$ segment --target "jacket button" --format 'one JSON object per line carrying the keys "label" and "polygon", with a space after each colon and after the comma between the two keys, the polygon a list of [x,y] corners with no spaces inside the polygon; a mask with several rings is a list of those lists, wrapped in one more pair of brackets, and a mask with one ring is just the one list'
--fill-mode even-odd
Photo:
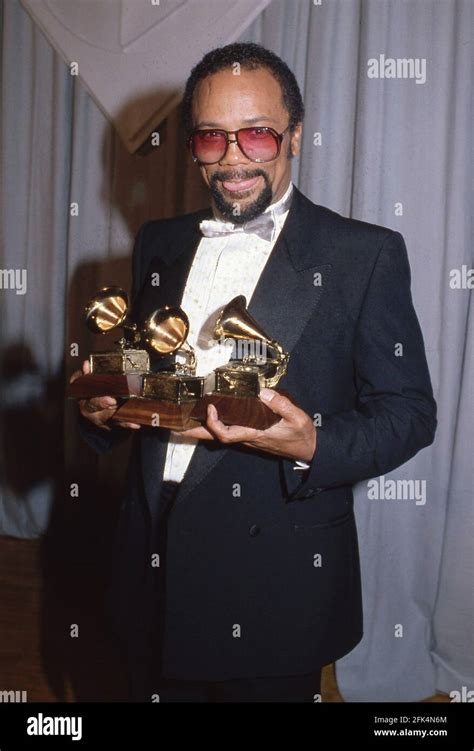
{"label": "jacket button", "polygon": [[249,529],[249,535],[252,537],[256,537],[260,532],[260,527],[256,525],[252,525]]}

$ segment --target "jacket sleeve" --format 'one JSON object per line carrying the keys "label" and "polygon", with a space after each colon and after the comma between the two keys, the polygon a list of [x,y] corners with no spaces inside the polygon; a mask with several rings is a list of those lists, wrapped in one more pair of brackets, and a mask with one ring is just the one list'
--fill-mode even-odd
{"label": "jacket sleeve", "polygon": [[433,442],[437,423],[436,410],[421,331],[411,298],[409,262],[403,236],[391,231],[380,249],[365,296],[355,333],[353,361],[357,398],[356,408],[346,412],[322,415],[322,425],[317,430],[317,448],[309,468],[303,472],[293,471],[294,462],[284,460],[284,470],[291,501],[309,497],[327,488],[348,485],[389,472],[407,461],[420,450]]}
{"label": "jacket sleeve", "polygon": [[[105,453],[111,450],[114,446],[123,442],[129,437],[132,431],[128,429],[115,426],[109,431],[99,428],[79,414],[78,426],[81,436],[89,446],[99,453]],[[144,241],[147,227],[149,223],[147,222],[140,227],[134,246],[132,260],[132,284],[131,305],[132,309],[141,286],[142,280],[142,264]]]}

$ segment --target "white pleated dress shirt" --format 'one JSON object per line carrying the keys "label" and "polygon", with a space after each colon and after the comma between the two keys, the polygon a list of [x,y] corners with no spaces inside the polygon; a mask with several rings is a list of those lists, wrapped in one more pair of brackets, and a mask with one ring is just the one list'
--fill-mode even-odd
{"label": "white pleated dress shirt", "polygon": [[[206,376],[216,368],[228,362],[232,353],[232,342],[225,346],[213,339],[212,333],[216,319],[221,309],[237,295],[244,295],[249,303],[265,266],[287,217],[293,187],[291,183],[281,199],[268,207],[264,213],[273,213],[274,225],[271,241],[265,240],[255,234],[248,234],[241,231],[215,237],[203,237],[198,246],[188,277],[180,306],[187,314],[190,324],[188,342],[195,350],[197,361],[196,374]],[[177,435],[168,441],[163,480],[181,482],[199,440]],[[177,354],[177,361],[185,362],[185,358]]]}

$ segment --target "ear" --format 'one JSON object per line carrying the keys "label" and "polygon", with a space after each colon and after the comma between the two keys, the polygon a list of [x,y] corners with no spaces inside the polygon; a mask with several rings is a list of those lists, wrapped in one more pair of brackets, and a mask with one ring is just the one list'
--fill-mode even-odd
{"label": "ear", "polygon": [[292,156],[298,156],[300,152],[301,146],[301,142],[303,125],[300,121],[295,127],[291,135],[290,146]]}

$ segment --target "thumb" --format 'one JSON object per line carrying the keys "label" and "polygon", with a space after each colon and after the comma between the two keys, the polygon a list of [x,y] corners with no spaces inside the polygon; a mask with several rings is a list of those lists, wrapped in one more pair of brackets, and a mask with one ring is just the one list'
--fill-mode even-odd
{"label": "thumb", "polygon": [[262,388],[259,393],[259,398],[275,413],[285,418],[290,418],[296,406],[286,397],[272,389],[266,388]]}

